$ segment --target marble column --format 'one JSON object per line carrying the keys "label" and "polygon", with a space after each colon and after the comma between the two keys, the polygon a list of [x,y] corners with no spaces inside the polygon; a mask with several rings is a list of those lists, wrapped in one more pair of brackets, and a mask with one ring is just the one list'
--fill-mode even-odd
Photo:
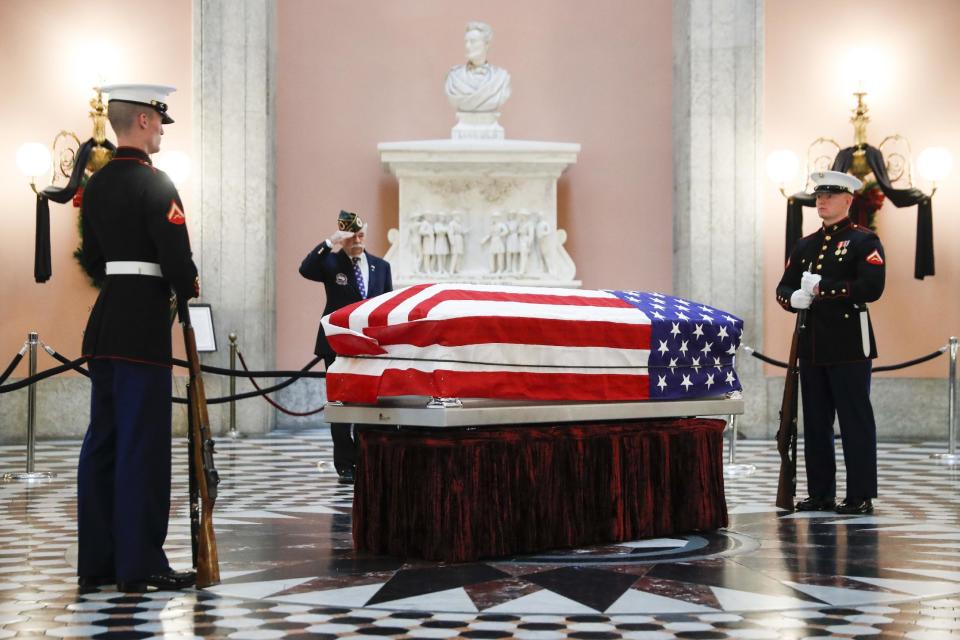
{"label": "marble column", "polygon": [[[760,199],[760,141],[762,92],[763,29],[762,0],[677,0],[674,4],[673,26],[674,264],[675,294],[734,312],[746,321],[744,342],[762,351],[764,293],[762,283]],[[737,368],[743,382],[746,413],[740,424],[752,435],[767,435],[766,384],[760,362],[741,352]]]}
{"label": "marble column", "polygon": [[[227,366],[229,349],[228,333],[235,332],[247,364],[254,369],[275,368],[275,151],[274,147],[275,55],[275,2],[271,0],[193,0],[194,151],[195,210],[190,231],[202,282],[202,301],[212,304],[218,351],[203,357],[205,363]],[[238,428],[243,432],[262,433],[271,429],[275,420],[274,410],[261,399],[249,399],[237,406]],[[226,378],[208,378],[207,396],[226,392]],[[221,410],[218,419],[211,415],[215,430],[225,430],[228,411]],[[238,390],[250,390],[247,381],[238,380]],[[260,379],[264,385],[273,381]]]}

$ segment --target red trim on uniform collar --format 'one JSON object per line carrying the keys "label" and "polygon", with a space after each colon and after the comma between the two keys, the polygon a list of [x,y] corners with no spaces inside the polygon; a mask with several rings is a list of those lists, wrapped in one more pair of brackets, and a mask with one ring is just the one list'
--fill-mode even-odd
{"label": "red trim on uniform collar", "polygon": [[832,233],[840,231],[852,225],[852,219],[849,217],[845,217],[840,221],[834,224],[829,225],[823,224],[821,230],[827,233]]}
{"label": "red trim on uniform collar", "polygon": [[115,159],[136,160],[152,165],[152,162],[149,155],[139,148],[127,146],[121,146],[116,149],[113,158]]}

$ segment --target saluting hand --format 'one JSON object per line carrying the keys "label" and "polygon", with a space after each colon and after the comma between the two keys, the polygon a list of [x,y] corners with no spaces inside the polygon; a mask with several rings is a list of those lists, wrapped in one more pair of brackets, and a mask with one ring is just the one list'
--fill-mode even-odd
{"label": "saluting hand", "polygon": [[344,240],[351,238],[355,236],[355,232],[343,231],[339,230],[327,239],[327,243],[331,246],[331,251],[336,251],[342,248]]}

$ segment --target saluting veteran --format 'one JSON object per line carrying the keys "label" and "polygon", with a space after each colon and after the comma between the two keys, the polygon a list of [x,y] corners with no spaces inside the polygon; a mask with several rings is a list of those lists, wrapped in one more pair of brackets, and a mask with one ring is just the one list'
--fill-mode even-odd
{"label": "saluting veteran", "polygon": [[[299,272],[304,278],[324,284],[327,303],[323,311],[324,316],[356,302],[392,291],[392,279],[390,263],[367,252],[365,248],[367,225],[356,213],[341,211],[337,219],[338,230],[308,253],[302,262]],[[334,447],[334,465],[342,484],[353,484],[357,457],[357,441],[351,437],[352,425],[344,423],[331,423],[331,435]],[[316,339],[315,354],[324,358],[328,370],[337,355],[329,345],[321,325]]]}
{"label": "saluting veteran", "polygon": [[168,86],[127,84],[100,87],[109,96],[108,116],[119,145],[112,160],[91,177],[83,193],[81,222],[83,231],[82,262],[89,273],[104,284],[88,319],[81,353],[90,358],[91,396],[91,421],[81,449],[78,472],[79,583],[82,589],[115,582],[121,592],[144,592],[150,585],[162,589],[181,589],[196,582],[193,572],[173,572],[163,549],[169,518],[171,469],[171,290],[187,299],[199,296],[199,281],[191,253],[182,201],[170,178],[151,164],[150,155],[159,151],[164,125],[174,122],[167,112],[166,96],[176,89]]}
{"label": "saluting veteran", "polygon": [[[808,310],[798,349],[801,391],[804,415],[804,448],[809,497],[795,505],[798,511],[834,510],[843,514],[865,514],[873,512],[872,499],[877,496],[876,428],[869,396],[872,364],[877,352],[867,305],[882,296],[885,280],[884,250],[877,235],[870,230],[852,223],[848,215],[854,192],[863,185],[857,178],[834,170],[810,174],[815,186],[816,207],[823,224],[818,231],[801,239],[793,250],[777,290],[777,301],[788,311]],[[836,490],[833,426],[835,416],[839,421],[847,478],[846,499],[835,504]]]}

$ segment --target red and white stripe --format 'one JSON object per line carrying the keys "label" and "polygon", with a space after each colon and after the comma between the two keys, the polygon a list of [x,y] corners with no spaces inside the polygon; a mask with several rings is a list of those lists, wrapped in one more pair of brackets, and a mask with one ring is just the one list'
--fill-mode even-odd
{"label": "red and white stripe", "polygon": [[419,395],[554,400],[610,400],[647,399],[648,393],[646,370],[650,346],[651,321],[643,312],[605,291],[478,285],[415,285],[348,306],[321,319],[329,343],[339,356],[327,375],[327,398],[347,402],[375,402],[378,396]]}

